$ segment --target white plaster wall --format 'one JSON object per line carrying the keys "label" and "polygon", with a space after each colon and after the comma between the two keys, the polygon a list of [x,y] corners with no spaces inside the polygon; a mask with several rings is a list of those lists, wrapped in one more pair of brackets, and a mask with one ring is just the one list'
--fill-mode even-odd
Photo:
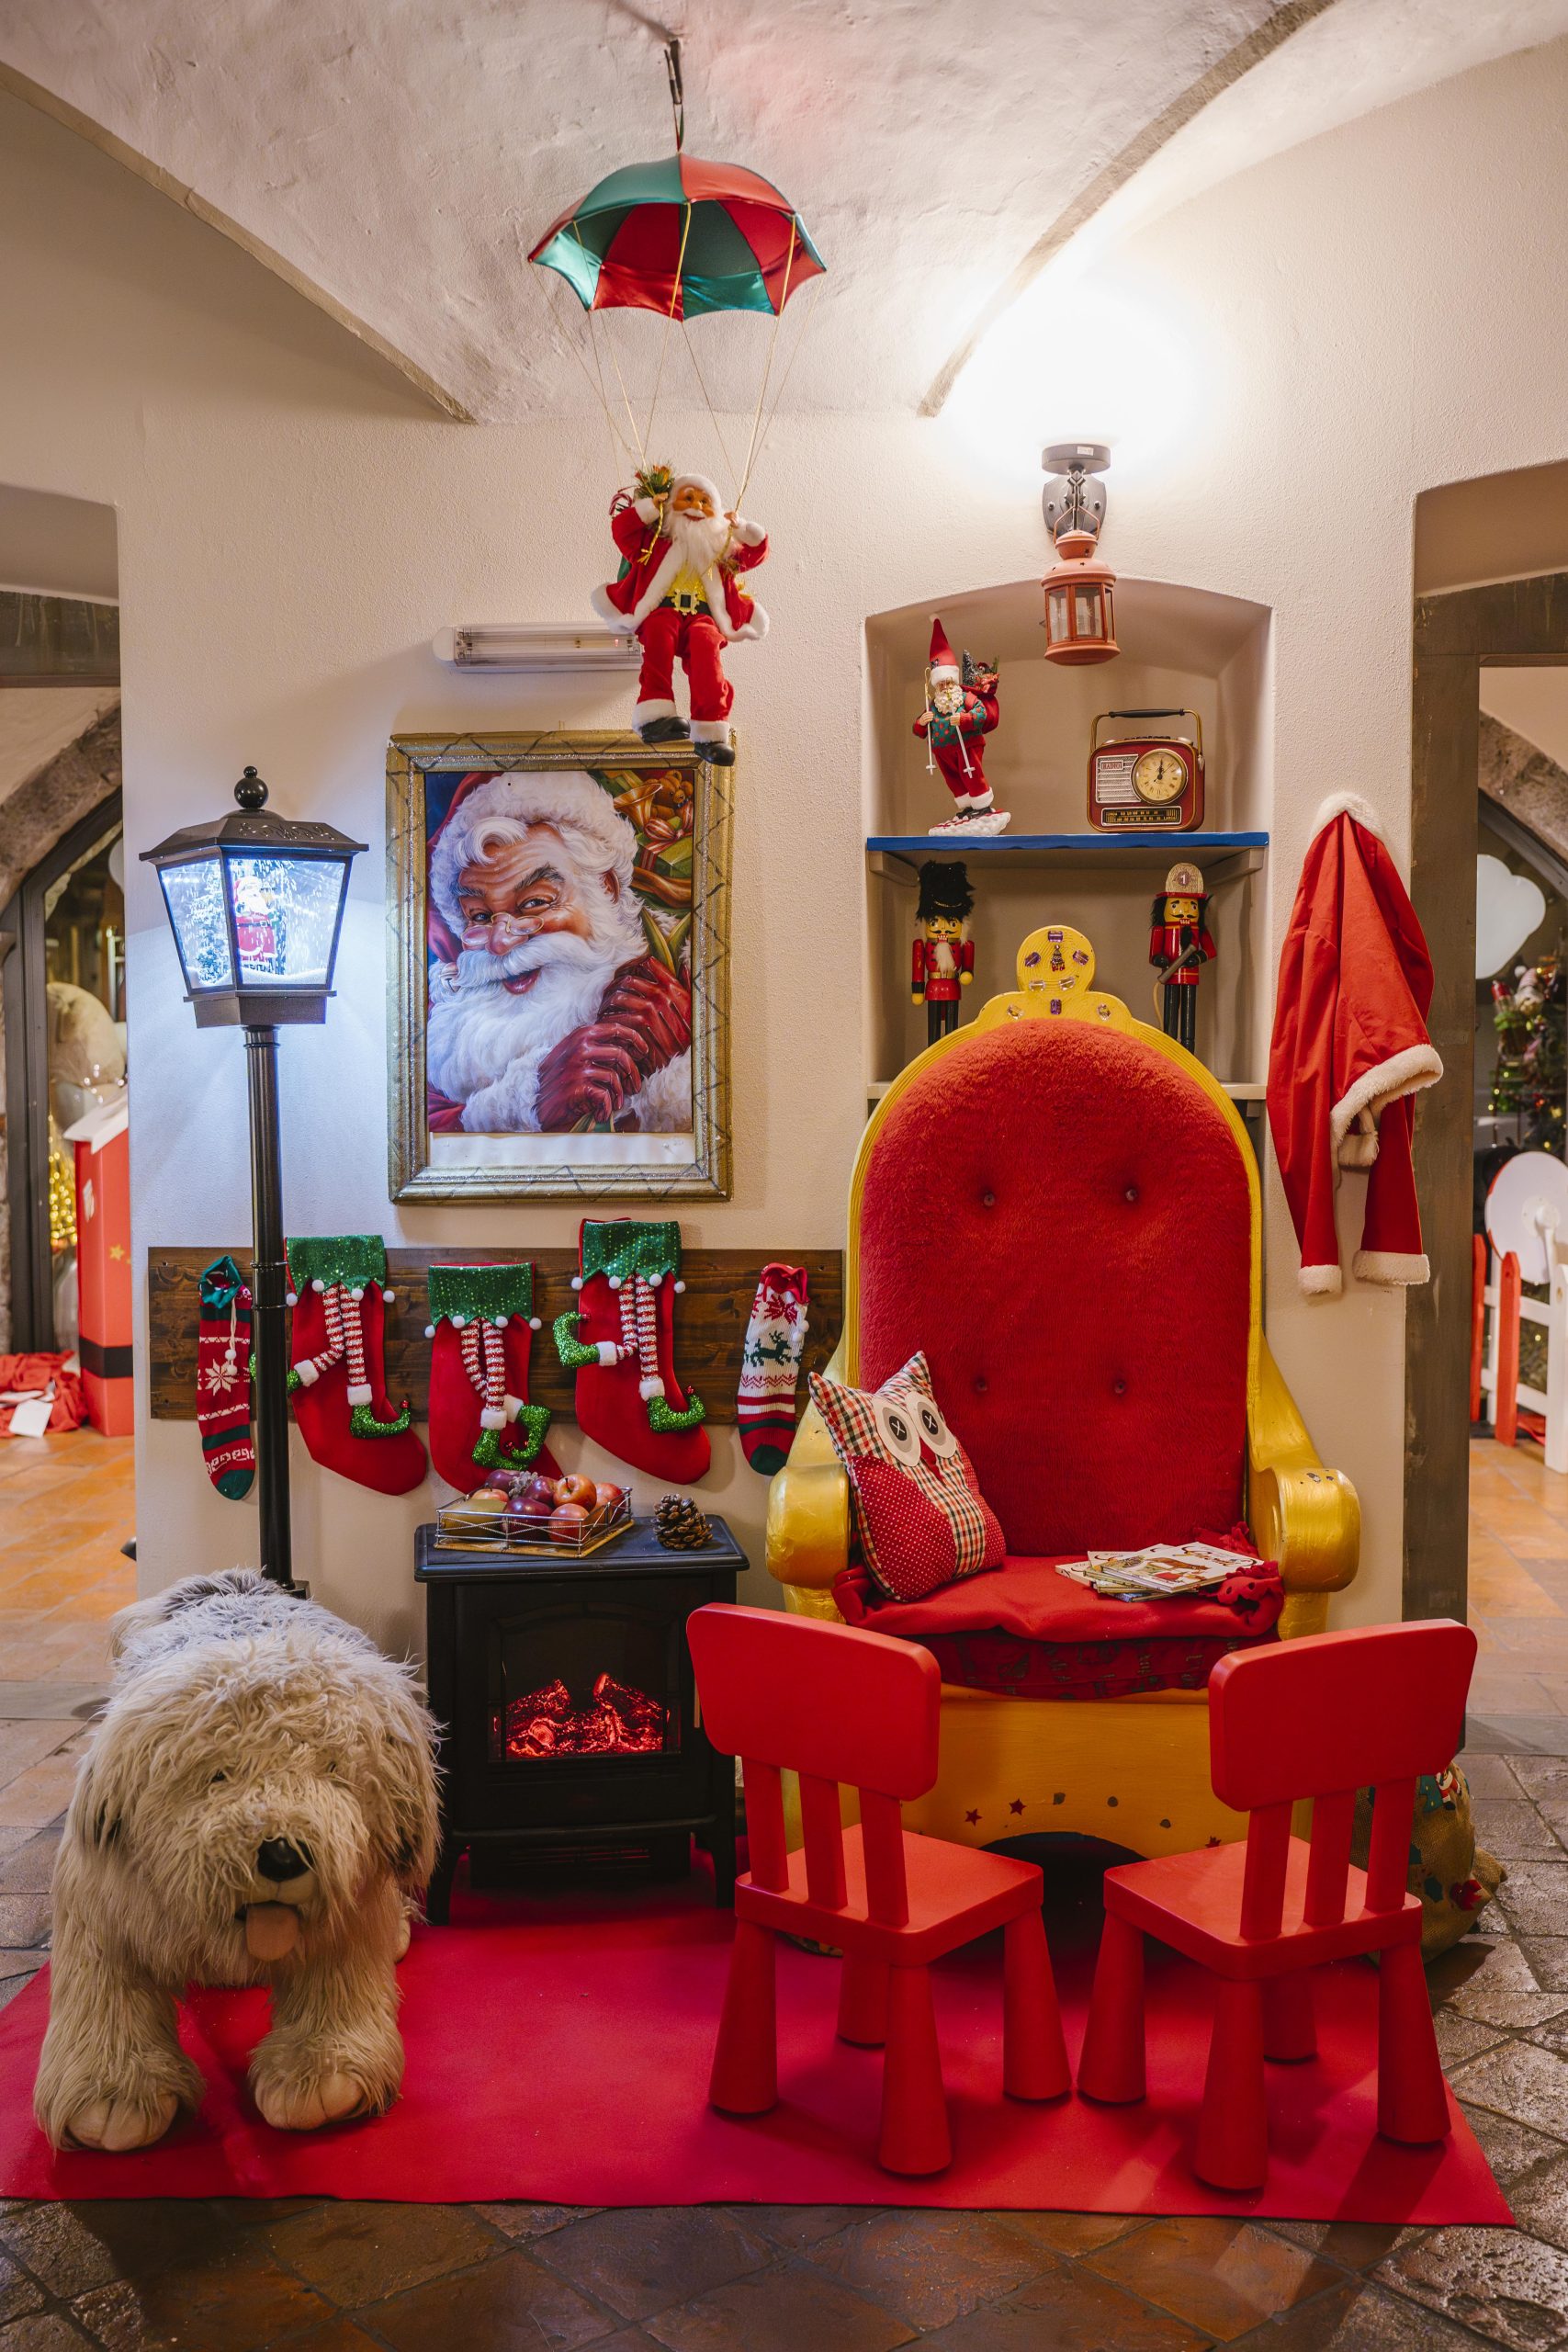
{"label": "white plaster wall", "polygon": [[[1561,668],[1486,668],[1481,674],[1480,702],[1483,709],[1542,752],[1560,766],[1568,766],[1568,673]],[[1562,654],[1568,662],[1567,645]]]}
{"label": "white plaster wall", "polygon": [[[374,844],[359,869],[331,1023],[284,1046],[289,1224],[525,1247],[570,1239],[571,1210],[392,1213],[383,1178],[382,753],[394,729],[608,718],[604,702],[446,679],[423,650],[436,626],[475,613],[544,619],[574,611],[603,570],[609,466],[601,426],[571,422],[474,431],[431,421],[378,365],[241,256],[51,125],[7,106],[0,125],[0,305],[9,327],[0,374],[0,443],[10,480],[114,503],[119,512],[129,849],[217,805],[243,760],[257,761],[284,808],[324,813]],[[1568,335],[1552,274],[1568,229],[1568,51],[1488,68],[1278,160],[1170,218],[1100,274],[1121,300],[1156,304],[1185,342],[1191,412],[1156,460],[1130,424],[1117,460],[1109,553],[1129,572],[1238,594],[1274,607],[1273,884],[1263,903],[1277,935],[1319,796],[1348,785],[1375,802],[1397,846],[1407,839],[1412,505],[1423,485],[1568,455]],[[863,616],[1030,574],[1042,558],[1028,448],[998,427],[982,451],[953,419],[782,419],[751,501],[778,547],[764,576],[774,633],[734,662],[743,739],[735,920],[736,1198],[684,1218],[690,1238],[768,1251],[840,1238],[842,1189],[863,1112]],[[137,1246],[241,1237],[247,1222],[242,1059],[232,1037],[193,1030],[151,878],[132,863],[130,910]],[[1366,1513],[1365,1568],[1343,1618],[1398,1612],[1403,1303],[1366,1290],[1311,1310],[1295,1297],[1293,1245],[1270,1184],[1270,1331],[1325,1452],[1357,1480]],[[299,1565],[322,1595],[394,1641],[418,1632],[407,1535],[430,1498],[389,1502],[311,1472],[296,1482]],[[147,1583],[243,1554],[254,1522],[209,1492],[189,1424],[142,1427],[139,1540]],[[1041,364],[1018,402],[1034,442],[1068,429],[1058,374]],[[759,1533],[763,1482],[739,1468],[712,1489],[747,1538]]]}

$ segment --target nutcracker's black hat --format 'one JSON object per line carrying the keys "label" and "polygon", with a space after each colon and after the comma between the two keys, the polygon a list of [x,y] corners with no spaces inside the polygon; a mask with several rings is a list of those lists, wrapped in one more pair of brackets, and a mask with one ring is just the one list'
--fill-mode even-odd
{"label": "nutcracker's black hat", "polygon": [[920,866],[917,919],[923,922],[937,917],[967,920],[975,901],[964,865],[960,861],[945,862],[931,861]]}

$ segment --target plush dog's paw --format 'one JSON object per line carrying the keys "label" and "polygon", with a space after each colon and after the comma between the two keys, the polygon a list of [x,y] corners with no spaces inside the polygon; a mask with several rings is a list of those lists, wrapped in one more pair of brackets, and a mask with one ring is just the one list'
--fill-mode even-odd
{"label": "plush dog's paw", "polygon": [[306,2132],[374,2111],[376,2103],[365,2085],[350,2075],[340,2071],[304,2080],[259,2082],[254,2087],[256,2104],[265,2120],[276,2129]]}
{"label": "plush dog's paw", "polygon": [[400,1962],[406,1955],[412,1940],[412,1923],[405,1913],[400,1919],[393,1939],[392,1957],[394,1963]]}
{"label": "plush dog's paw", "polygon": [[151,2145],[166,2134],[179,2106],[175,2095],[152,2095],[141,2101],[127,2096],[105,2097],[89,2102],[71,2114],[65,2125],[64,2145],[79,2149],[119,2154]]}

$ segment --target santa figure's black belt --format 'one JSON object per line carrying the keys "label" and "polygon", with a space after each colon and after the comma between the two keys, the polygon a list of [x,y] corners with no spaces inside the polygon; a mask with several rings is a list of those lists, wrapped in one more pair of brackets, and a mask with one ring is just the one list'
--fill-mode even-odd
{"label": "santa figure's black belt", "polygon": [[666,606],[686,615],[708,612],[709,608],[706,599],[702,597],[694,597],[682,593],[672,593],[663,600]]}

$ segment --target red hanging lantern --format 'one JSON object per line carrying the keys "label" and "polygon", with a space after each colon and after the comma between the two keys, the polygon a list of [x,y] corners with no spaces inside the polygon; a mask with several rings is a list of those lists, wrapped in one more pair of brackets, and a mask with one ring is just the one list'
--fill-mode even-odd
{"label": "red hanging lantern", "polygon": [[1114,574],[1094,553],[1107,505],[1103,484],[1091,478],[1104,472],[1111,452],[1101,445],[1054,445],[1044,452],[1044,464],[1053,471],[1044,492],[1043,509],[1059,560],[1043,579],[1045,659],[1066,665],[1085,665],[1114,659],[1120,650],[1114,635]]}

